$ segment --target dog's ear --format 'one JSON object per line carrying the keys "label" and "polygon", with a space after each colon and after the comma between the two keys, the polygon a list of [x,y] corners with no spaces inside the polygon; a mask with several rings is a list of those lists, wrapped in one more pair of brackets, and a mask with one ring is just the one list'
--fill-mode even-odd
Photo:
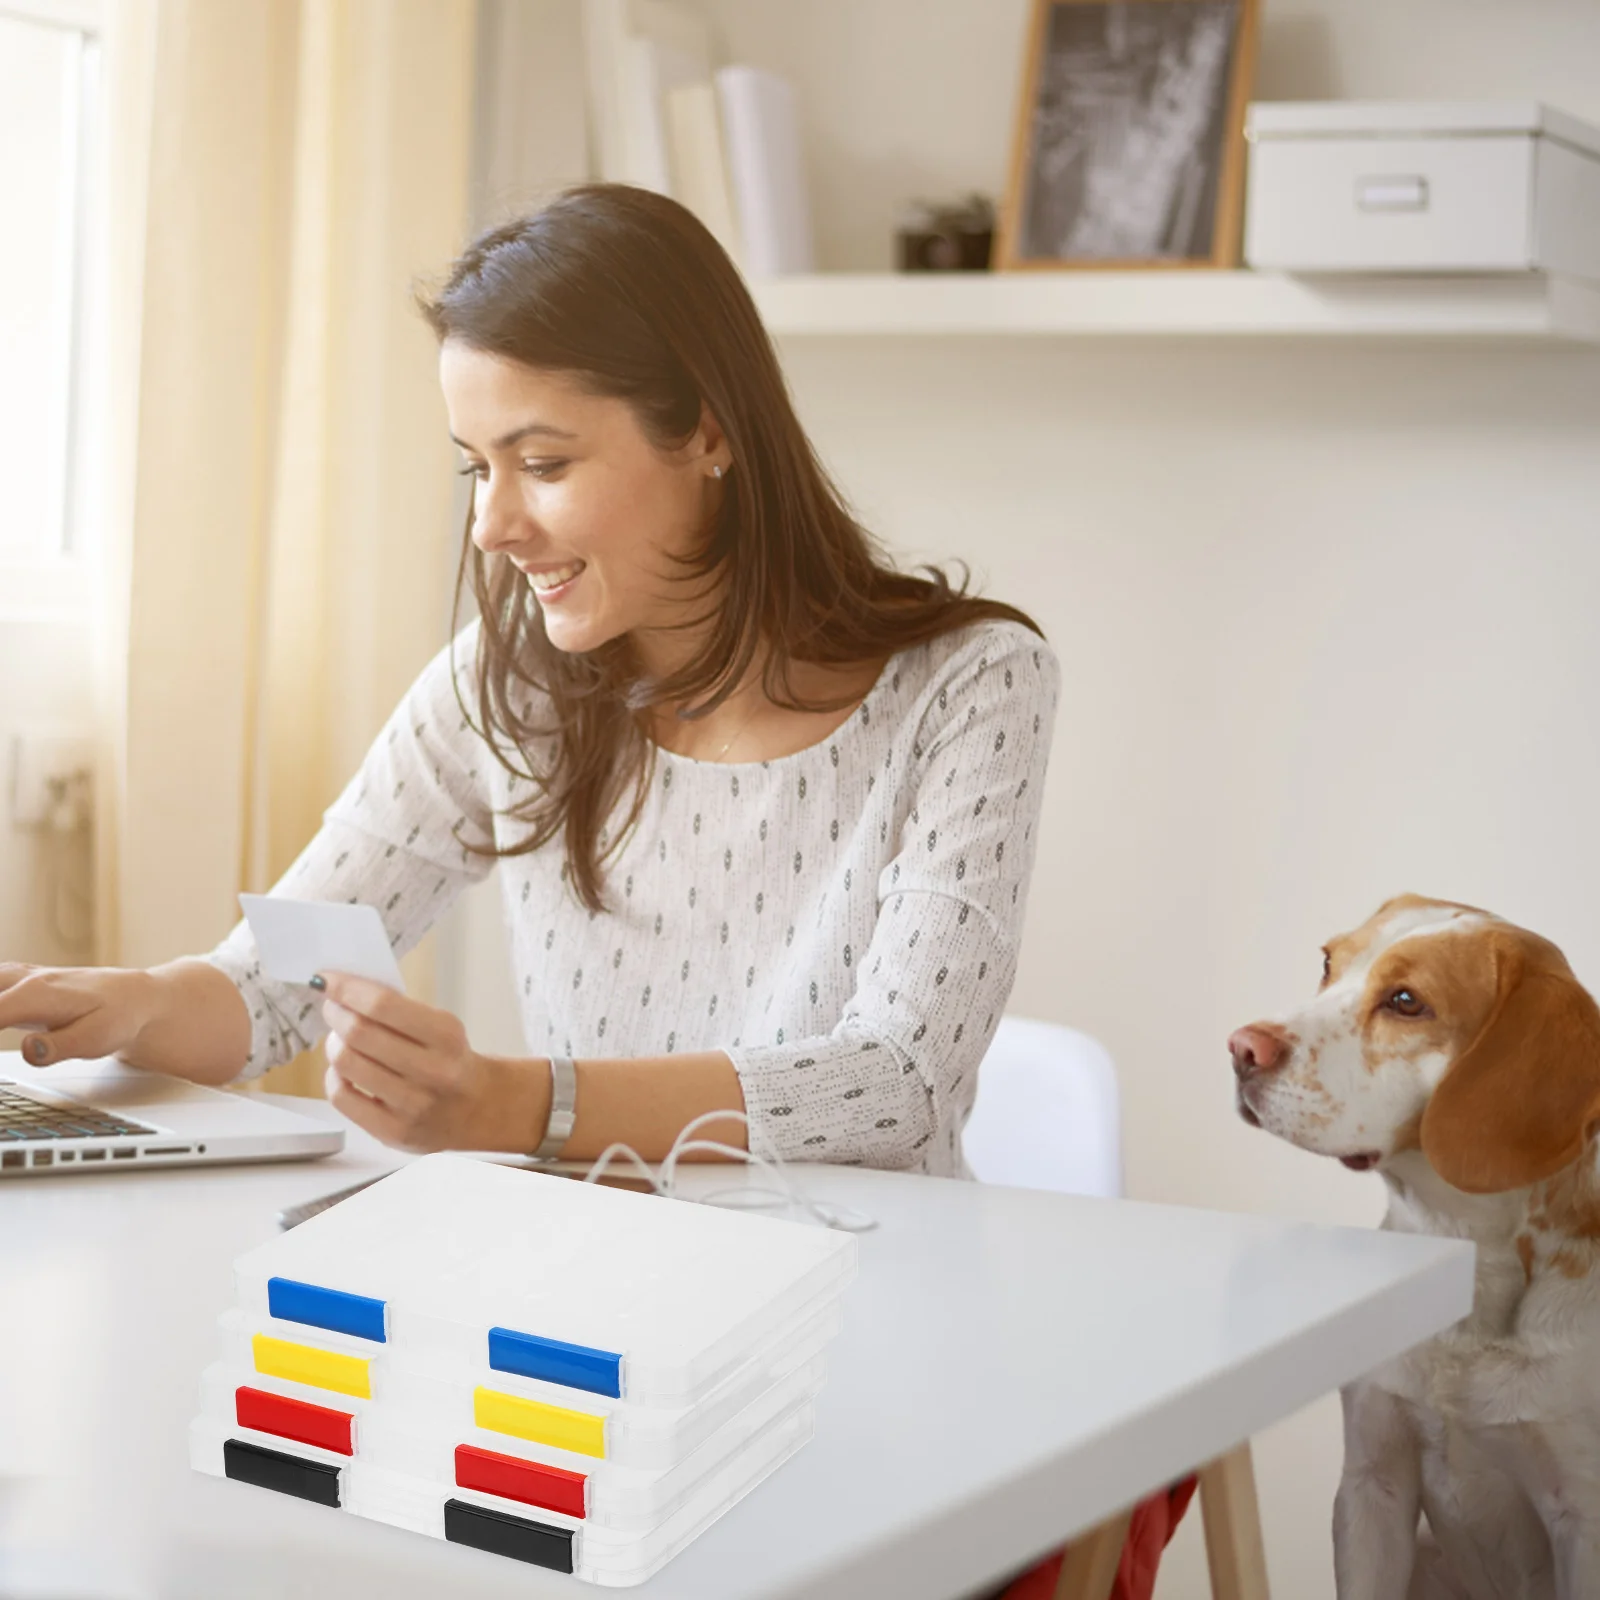
{"label": "dog's ear", "polygon": [[1479,1034],[1450,1067],[1424,1110],[1420,1133],[1423,1152],[1438,1174],[1455,1187],[1469,1193],[1494,1193],[1524,1187],[1549,1177],[1581,1155],[1600,1109],[1600,1010],[1552,944],[1508,927],[1493,934],[1496,999]]}

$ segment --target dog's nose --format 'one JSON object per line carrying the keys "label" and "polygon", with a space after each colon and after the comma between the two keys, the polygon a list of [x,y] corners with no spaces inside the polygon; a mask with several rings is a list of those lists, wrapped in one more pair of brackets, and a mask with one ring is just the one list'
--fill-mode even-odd
{"label": "dog's nose", "polygon": [[1228,1045],[1236,1074],[1242,1080],[1260,1073],[1270,1072],[1281,1065],[1289,1053],[1289,1043],[1279,1032],[1267,1025],[1253,1024],[1239,1028],[1229,1038]]}

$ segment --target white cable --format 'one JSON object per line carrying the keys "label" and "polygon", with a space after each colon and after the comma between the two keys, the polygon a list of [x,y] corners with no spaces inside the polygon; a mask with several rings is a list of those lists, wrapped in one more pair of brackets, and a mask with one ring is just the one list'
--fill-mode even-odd
{"label": "white cable", "polygon": [[[801,1210],[824,1226],[854,1234],[876,1229],[878,1221],[857,1209],[814,1200],[789,1178],[787,1165],[779,1158],[769,1160],[750,1151],[711,1140],[692,1139],[693,1132],[706,1123],[735,1120],[749,1128],[749,1118],[744,1112],[717,1110],[698,1115],[681,1130],[656,1174],[632,1147],[620,1142],[607,1146],[582,1179],[587,1183],[597,1182],[615,1158],[627,1157],[658,1195],[733,1209],[764,1210]],[[679,1157],[690,1151],[715,1154],[761,1168],[775,1179],[778,1188],[742,1186],[700,1195],[679,1194],[677,1168]]]}
{"label": "white cable", "polygon": [[[92,815],[87,772],[79,772],[66,779],[50,779],[51,799],[46,819],[48,871],[52,880],[51,909],[53,930],[60,943],[69,949],[85,949],[92,942],[93,922],[91,895],[73,885],[71,867],[75,859],[88,860],[88,851],[74,848],[81,835],[87,844],[87,828]],[[70,931],[64,909],[69,901],[76,904],[83,927],[81,934]]]}

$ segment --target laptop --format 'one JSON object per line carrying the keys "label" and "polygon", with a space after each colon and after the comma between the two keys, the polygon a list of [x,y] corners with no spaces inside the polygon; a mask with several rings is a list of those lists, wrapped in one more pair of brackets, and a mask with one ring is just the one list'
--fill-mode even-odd
{"label": "laptop", "polygon": [[44,1070],[28,1067],[18,1052],[0,1052],[0,1178],[230,1163],[312,1159],[339,1152],[345,1140],[342,1130],[244,1093],[206,1087],[124,1066],[114,1060],[70,1061]]}

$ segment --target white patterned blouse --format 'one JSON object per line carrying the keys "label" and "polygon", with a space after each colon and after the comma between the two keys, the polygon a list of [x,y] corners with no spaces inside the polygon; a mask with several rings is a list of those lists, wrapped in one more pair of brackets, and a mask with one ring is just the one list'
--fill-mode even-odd
{"label": "white patterned blouse", "polygon": [[[528,1049],[579,1057],[650,1057],[721,1048],[732,1058],[748,1105],[751,1148],[759,1154],[966,1176],[959,1144],[981,1061],[1013,984],[1058,689],[1058,663],[1045,641],[1017,623],[974,624],[893,656],[851,719],[821,742],[786,757],[744,764],[701,761],[660,750],[643,815],[607,871],[608,911],[593,914],[569,891],[561,841],[497,863]],[[450,672],[480,725],[472,679],[479,624],[473,622],[422,671],[317,833],[272,891],[292,898],[361,901],[378,906],[397,952],[409,951],[466,886],[496,867],[458,842],[516,841],[527,828],[499,814],[531,794],[529,782],[508,772],[460,712]],[[265,978],[248,927],[242,922],[206,957],[238,984],[253,1020],[247,1078],[290,1059],[326,1034],[314,991]]]}

